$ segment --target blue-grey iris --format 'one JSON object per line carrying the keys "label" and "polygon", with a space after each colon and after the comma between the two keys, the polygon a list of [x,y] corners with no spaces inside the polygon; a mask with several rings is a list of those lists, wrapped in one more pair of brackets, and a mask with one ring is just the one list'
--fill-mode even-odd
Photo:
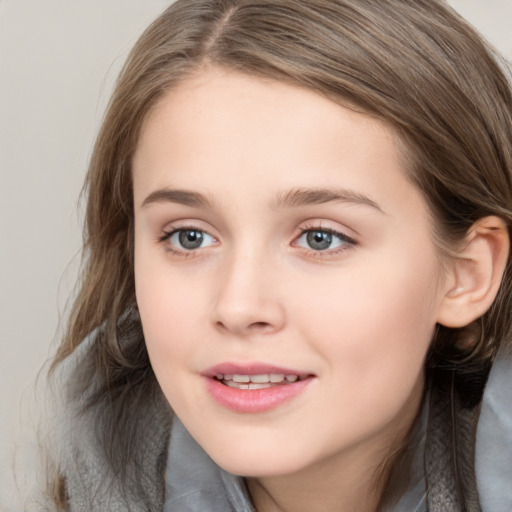
{"label": "blue-grey iris", "polygon": [[307,243],[311,249],[320,251],[328,249],[332,243],[332,234],[324,231],[311,231],[307,233]]}

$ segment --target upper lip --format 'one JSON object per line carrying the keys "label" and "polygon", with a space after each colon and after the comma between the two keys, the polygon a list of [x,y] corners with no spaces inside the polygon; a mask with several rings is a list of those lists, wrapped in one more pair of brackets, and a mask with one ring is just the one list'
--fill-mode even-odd
{"label": "upper lip", "polygon": [[296,375],[302,378],[312,375],[311,372],[305,372],[300,370],[282,367],[270,364],[262,363],[241,363],[224,362],[209,368],[202,373],[203,376],[212,378],[219,374],[240,375],[256,375],[275,374],[292,375]]}

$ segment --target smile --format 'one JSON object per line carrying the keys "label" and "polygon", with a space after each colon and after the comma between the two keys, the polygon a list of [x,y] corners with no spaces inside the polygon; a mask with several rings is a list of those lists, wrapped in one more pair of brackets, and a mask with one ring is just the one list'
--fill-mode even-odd
{"label": "smile", "polygon": [[242,366],[231,364],[223,364],[212,368],[204,374],[207,390],[216,403],[232,411],[239,413],[260,413],[272,410],[291,400],[300,396],[315,379],[314,375],[297,371],[265,365],[250,365]]}
{"label": "smile", "polygon": [[228,387],[245,390],[265,389],[277,386],[284,385],[295,382],[301,378],[297,375],[293,374],[286,375],[273,373],[269,374],[249,375],[237,375],[223,374],[219,373],[214,377]]}

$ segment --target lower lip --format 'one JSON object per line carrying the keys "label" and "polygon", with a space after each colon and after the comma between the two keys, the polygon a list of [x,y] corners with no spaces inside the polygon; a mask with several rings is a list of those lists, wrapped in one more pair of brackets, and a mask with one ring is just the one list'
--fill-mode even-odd
{"label": "lower lip", "polygon": [[309,377],[308,378],[288,384],[274,386],[268,388],[251,390],[232,388],[213,378],[206,378],[208,390],[217,403],[226,408],[239,413],[260,413],[274,409],[287,402],[305,391],[314,378]]}

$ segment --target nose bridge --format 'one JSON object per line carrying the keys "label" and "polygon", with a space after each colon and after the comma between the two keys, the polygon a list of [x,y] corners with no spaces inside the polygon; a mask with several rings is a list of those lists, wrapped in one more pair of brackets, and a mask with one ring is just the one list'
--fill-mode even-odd
{"label": "nose bridge", "polygon": [[224,261],[222,270],[219,274],[216,301],[213,312],[215,325],[222,329],[238,335],[243,335],[257,332],[268,333],[280,330],[284,324],[285,315],[284,306],[280,301],[276,279],[275,259],[265,250],[259,250],[246,244],[233,249]]}

